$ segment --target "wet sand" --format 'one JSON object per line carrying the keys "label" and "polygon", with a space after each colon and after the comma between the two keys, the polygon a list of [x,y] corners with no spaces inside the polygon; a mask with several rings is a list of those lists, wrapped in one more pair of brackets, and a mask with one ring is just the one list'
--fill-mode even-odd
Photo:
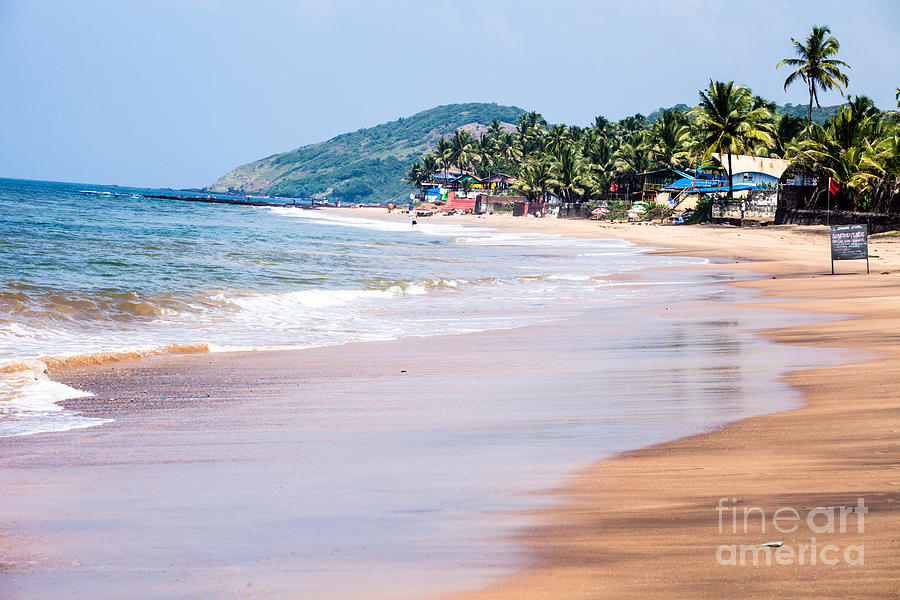
{"label": "wet sand", "polygon": [[[584,469],[559,489],[532,488],[551,504],[533,512],[517,546],[525,552],[528,568],[490,587],[455,598],[735,597],[771,593],[808,598],[895,597],[900,590],[898,541],[900,464],[900,356],[900,273],[896,238],[872,241],[873,275],[828,276],[827,239],[821,232],[806,233],[792,228],[771,229],[612,227],[531,219],[446,217],[512,231],[559,231],[567,235],[614,236],[654,245],[682,247],[675,252],[764,262],[734,266],[772,277],[738,284],[758,289],[777,306],[827,313],[858,314],[861,318],[786,328],[766,334],[781,343],[832,346],[878,352],[885,357],[862,363],[790,373],[787,380],[805,393],[808,407],[741,421],[711,433],[622,454]],[[31,521],[19,522],[47,532],[45,536],[24,538],[4,527],[0,571],[14,587],[23,560],[32,557],[36,570],[50,564],[61,573],[81,567],[62,551],[76,538],[88,554],[109,552],[104,539],[93,540],[78,531],[79,511],[96,505],[91,489],[111,477],[110,455],[128,465],[134,486],[122,481],[120,509],[103,519],[127,520],[131,509],[145,515],[156,511],[161,525],[167,515],[190,513],[192,496],[231,510],[276,514],[303,492],[302,485],[266,506],[256,506],[252,492],[242,495],[230,469],[215,470],[216,464],[248,464],[239,474],[256,473],[246,487],[279,485],[278,454],[290,449],[271,437],[263,446],[251,435],[235,438],[235,427],[279,430],[288,388],[322,386],[347,398],[374,389],[397,390],[387,409],[415,416],[418,391],[439,388],[449,400],[466,378],[466,370],[410,357],[434,355],[469,353],[486,362],[523,345],[523,340],[544,339],[533,353],[560,351],[573,330],[514,331],[354,345],[355,369],[337,369],[335,347],[292,353],[196,357],[205,368],[187,368],[184,358],[143,361],[66,372],[65,381],[90,388],[107,401],[98,409],[128,426],[112,433],[80,432],[76,448],[64,434],[42,435],[40,451],[16,441],[17,452],[4,458],[5,492],[31,504]],[[759,533],[719,533],[716,505],[723,496],[768,512],[787,505],[804,513],[817,506],[852,506],[862,496],[868,509],[863,533],[850,526],[845,534],[812,533],[806,525],[793,534]],[[792,546],[808,543],[812,534],[819,545],[864,545],[864,565],[722,566],[715,558],[721,544],[757,544],[778,539]],[[234,590],[235,566],[215,563],[215,548],[230,532],[184,532],[192,551],[210,551],[209,565],[179,577],[177,591],[209,597],[285,597],[295,573],[277,568],[268,588]],[[172,557],[172,569],[178,569],[184,546],[154,535],[152,522],[146,538],[114,551],[125,556]],[[260,563],[278,567],[279,553],[290,549],[264,528],[258,540],[245,532],[262,550],[246,567],[248,574]],[[97,582],[127,590],[151,573],[115,573],[97,568],[84,581],[84,598]],[[510,565],[472,545],[472,563],[493,564],[503,573]],[[53,491],[66,488],[80,491],[64,511]],[[502,388],[528,369],[525,363],[492,383]],[[161,464],[172,465],[165,482],[143,479]],[[214,465],[203,481],[192,480],[198,464]],[[840,263],[839,272],[859,271],[860,263]],[[372,564],[373,578],[390,569],[390,564]],[[92,401],[78,401],[69,406],[90,412]],[[383,597],[404,594],[385,585]],[[170,497],[182,485],[186,498]],[[178,411],[188,411],[192,419],[176,418]],[[235,443],[222,445],[224,435]]]}

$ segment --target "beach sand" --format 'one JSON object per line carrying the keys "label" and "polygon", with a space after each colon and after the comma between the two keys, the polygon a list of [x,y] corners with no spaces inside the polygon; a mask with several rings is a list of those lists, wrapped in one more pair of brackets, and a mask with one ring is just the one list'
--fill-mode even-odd
{"label": "beach sand", "polygon": [[[826,229],[611,226],[597,223],[496,217],[432,217],[436,222],[469,223],[509,231],[620,238],[659,247],[662,252],[745,261],[732,266],[766,276],[737,284],[758,290],[773,306],[854,316],[846,319],[767,332],[777,342],[864,350],[863,362],[791,373],[786,380],[807,395],[805,408],[743,420],[709,433],[622,454],[583,469],[557,490],[536,490],[553,502],[529,515],[530,524],[516,541],[527,554],[527,568],[486,588],[457,595],[453,598],[724,598],[775,594],[795,598],[892,598],[900,595],[900,391],[900,238],[884,237],[871,240],[872,274],[866,277],[863,262],[838,263],[839,276],[831,277]],[[394,342],[357,344],[352,353],[358,366],[349,370],[336,368],[336,348],[289,352],[155,359],[76,369],[53,376],[117,401],[93,408],[113,417],[130,414],[130,430],[100,436],[82,435],[77,449],[61,434],[41,435],[41,453],[29,451],[27,443],[14,442],[16,454],[5,457],[7,491],[21,505],[33,502],[31,523],[39,523],[60,506],[52,496],[54,475],[82,493],[80,506],[90,506],[91,481],[111,475],[103,468],[110,455],[133,466],[133,477],[140,479],[142,460],[173,465],[258,460],[246,452],[279,453],[278,443],[263,451],[257,440],[241,438],[225,448],[218,444],[217,418],[226,411],[257,427],[278,423],[290,388],[326,381],[330,390],[364,391],[367,385],[395,387],[399,398],[411,398],[421,386],[445,386],[449,395],[461,373],[421,363],[417,373],[398,374],[409,367],[407,356],[427,356],[439,343],[441,353],[474,351],[489,357],[499,349],[517,347],[534,332],[508,331],[401,341],[406,355],[393,354]],[[796,549],[810,543],[816,537],[817,565],[730,566],[718,564],[717,549],[722,545],[758,544],[778,540]],[[805,522],[792,534],[774,532],[771,516],[778,507],[793,507],[803,517],[816,506],[856,506],[860,497],[868,509],[860,532],[856,514],[849,516],[845,533],[813,532]],[[184,574],[178,591],[207,596],[214,587],[227,597],[232,579],[214,564],[204,573]],[[14,531],[3,530],[4,556],[65,559],[54,552],[53,526],[46,536],[10,551],[8,546],[19,541]],[[730,510],[722,513],[724,530],[719,531],[719,498],[727,498],[726,508],[760,507],[769,518],[764,534],[755,515],[747,532],[732,532]],[[850,546],[864,546],[864,564],[848,565],[842,552]],[[543,332],[548,351],[565,344],[566,331]],[[120,552],[168,551],[163,541],[155,545],[136,543]],[[172,480],[154,490],[163,498],[191,482]],[[254,476],[246,485],[272,485],[265,472]],[[68,404],[91,415],[91,399]],[[836,565],[823,564],[819,551],[831,544],[824,557],[840,559]],[[79,514],[71,511],[55,518],[77,524]],[[370,208],[343,213],[381,217]],[[183,406],[189,407],[190,420],[173,416]],[[249,597],[265,597],[262,589],[240,591]],[[122,502],[144,502],[123,490]],[[197,389],[212,390],[210,397],[195,398]],[[242,406],[241,397],[257,399],[251,408]],[[277,512],[277,503],[257,509]],[[491,561],[491,556],[474,556],[473,561]],[[388,409],[408,410],[399,402]],[[215,537],[197,543],[215,544]],[[214,496],[215,486],[202,492]],[[253,473],[252,463],[241,475]]]}
{"label": "beach sand", "polygon": [[[613,237],[669,249],[661,252],[755,262],[734,265],[770,277],[739,283],[773,299],[772,306],[852,316],[842,320],[767,332],[766,336],[781,343],[838,347],[878,352],[883,359],[790,373],[786,380],[806,394],[807,408],[747,419],[710,433],[627,453],[584,469],[557,493],[566,500],[539,515],[540,523],[522,540],[533,550],[533,566],[492,589],[454,596],[459,599],[616,598],[727,598],[770,595],[797,598],[895,598],[900,596],[900,259],[900,236],[874,236],[870,241],[871,275],[861,261],[838,262],[830,276],[828,228],[783,226],[741,229],[730,227],[665,227],[488,216],[433,217],[510,231],[554,232],[565,235]],[[784,552],[781,563],[752,565],[752,554],[745,554],[745,565],[720,564],[716,553],[720,546],[757,545],[778,540],[799,553],[802,545],[816,545],[816,565],[806,548],[804,565]],[[845,532],[827,533],[827,515],[813,517],[814,529],[805,521],[814,508],[857,506],[861,497],[868,510],[861,528],[854,517],[847,518]],[[781,506],[795,509],[802,520],[797,530],[787,534],[774,530],[772,517]],[[762,508],[768,520],[763,534],[758,511],[752,511],[744,533],[743,508]],[[731,511],[724,511],[721,533],[717,508],[721,497],[726,508],[737,506],[737,527],[733,526]],[[847,547],[863,546],[864,564],[857,564],[857,550]],[[790,531],[793,521],[779,521],[780,528]],[[821,550],[831,544],[824,557],[835,565],[823,564]]]}

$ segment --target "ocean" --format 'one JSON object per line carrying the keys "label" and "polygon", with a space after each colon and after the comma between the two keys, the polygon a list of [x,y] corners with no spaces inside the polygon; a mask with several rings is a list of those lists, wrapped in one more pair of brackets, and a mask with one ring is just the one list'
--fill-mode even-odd
{"label": "ocean", "polygon": [[633,292],[605,285],[604,277],[649,266],[687,264],[689,260],[641,256],[636,247],[620,241],[577,240],[545,235],[518,235],[455,225],[438,217],[422,221],[414,230],[409,223],[342,217],[337,213],[291,207],[255,207],[187,202],[147,196],[178,194],[174,191],[0,179],[0,436],[31,434],[102,425],[103,421],[60,408],[58,402],[91,393],[54,382],[47,372],[67,364],[88,364],[144,355],[306,347],[501,328],[561,318],[589,298],[613,301]]}

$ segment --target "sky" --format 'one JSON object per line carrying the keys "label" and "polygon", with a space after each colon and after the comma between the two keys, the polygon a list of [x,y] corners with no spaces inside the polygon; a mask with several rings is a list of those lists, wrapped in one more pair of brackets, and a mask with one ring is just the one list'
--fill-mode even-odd
{"label": "sky", "polygon": [[[805,39],[813,25],[828,25],[841,44],[840,58],[851,64],[849,94],[868,94],[880,108],[896,108],[895,94],[900,84],[900,0],[843,1],[813,0],[774,1],[668,0],[589,1],[469,0],[272,1],[262,0],[0,0],[0,50],[3,78],[0,100],[0,177],[175,188],[205,186],[240,164],[447,103],[483,101],[540,111],[549,122],[586,125],[598,114],[614,119],[679,103],[696,104],[698,92],[711,80],[734,80],[779,103],[807,103],[803,82],[783,91],[786,69],[775,70],[778,61],[794,54],[789,38]],[[843,102],[838,93],[821,96],[822,105]]]}

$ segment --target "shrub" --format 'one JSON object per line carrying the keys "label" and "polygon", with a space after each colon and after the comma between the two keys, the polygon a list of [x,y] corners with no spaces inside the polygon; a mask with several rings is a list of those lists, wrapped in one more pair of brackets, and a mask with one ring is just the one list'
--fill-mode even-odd
{"label": "shrub", "polygon": [[712,201],[712,196],[706,195],[700,198],[697,203],[693,213],[688,221],[689,224],[698,224],[708,220]]}

